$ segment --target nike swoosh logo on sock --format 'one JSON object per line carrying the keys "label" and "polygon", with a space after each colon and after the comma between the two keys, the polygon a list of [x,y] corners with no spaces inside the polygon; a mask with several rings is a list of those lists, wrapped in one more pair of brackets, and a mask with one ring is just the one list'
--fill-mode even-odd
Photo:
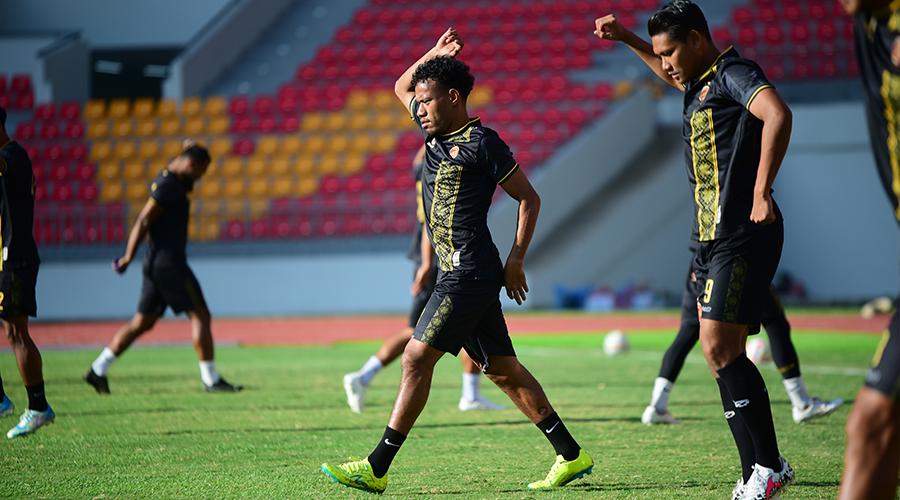
{"label": "nike swoosh logo on sock", "polygon": [[399,448],[400,446],[399,444],[395,444],[390,442],[389,439],[386,438],[384,441],[386,445]]}
{"label": "nike swoosh logo on sock", "polygon": [[549,429],[545,431],[548,434],[550,434],[561,421],[558,421]]}

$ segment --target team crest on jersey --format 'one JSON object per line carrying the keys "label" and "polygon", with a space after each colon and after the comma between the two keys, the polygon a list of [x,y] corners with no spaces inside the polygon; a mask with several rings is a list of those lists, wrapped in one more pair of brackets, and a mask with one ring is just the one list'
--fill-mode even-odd
{"label": "team crest on jersey", "polygon": [[454,146],[454,147],[450,149],[449,154],[451,158],[456,159],[459,153],[459,146]]}
{"label": "team crest on jersey", "polygon": [[703,102],[707,96],[710,88],[709,84],[707,84],[707,85],[703,87],[699,95],[699,102]]}

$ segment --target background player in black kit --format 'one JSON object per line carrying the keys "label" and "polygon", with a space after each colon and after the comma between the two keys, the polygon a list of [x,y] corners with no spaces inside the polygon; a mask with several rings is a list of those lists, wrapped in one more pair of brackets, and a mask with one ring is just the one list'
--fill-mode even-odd
{"label": "background player in black kit", "polygon": [[[425,150],[424,143],[414,157],[414,174],[416,181],[417,203],[417,222],[406,257],[415,262],[415,274],[410,289],[413,300],[407,327],[387,338],[380,347],[359,370],[344,375],[343,382],[349,406],[354,413],[363,413],[365,406],[365,393],[370,382],[380,370],[401,356],[414,331],[419,318],[434,289],[438,273],[434,251],[424,227],[425,218],[421,198],[421,180]],[[460,355],[463,372],[462,396],[458,406],[461,411],[480,410],[504,410],[503,406],[490,402],[480,392],[481,372],[464,350]]]}
{"label": "background player in black kit", "polygon": [[125,255],[113,261],[113,269],[118,273],[125,272],[142,240],[149,234],[148,248],[143,262],[143,283],[137,311],[131,321],[122,326],[84,375],[83,379],[101,394],[109,394],[106,372],[115,360],[139,337],[152,328],[168,306],[177,314],[186,311],[191,321],[193,343],[200,361],[201,377],[206,391],[240,391],[242,387],[228,383],[218,375],[214,360],[214,345],[211,330],[211,317],[198,282],[186,262],[185,248],[187,240],[190,205],[187,193],[192,190],[193,183],[205,173],[210,162],[209,152],[191,140],[185,140],[183,153],[171,161],[167,167],[159,173],[152,183],[150,198],[142,210],[130,232]]}
{"label": "background player in black kit", "polygon": [[[839,495],[841,500],[862,499],[896,499],[900,463],[900,313],[895,312],[876,352],[864,385],[858,393],[846,425],[847,441],[844,470]],[[897,143],[900,132],[900,2],[885,0],[840,0],[846,11],[855,18],[855,49],[862,79],[870,137],[876,165],[896,218],[900,222],[900,170],[900,148]]]}
{"label": "background player in black kit", "polygon": [[[22,415],[18,424],[7,433],[8,438],[24,436],[53,421],[55,416],[45,397],[41,354],[28,333],[28,316],[36,316],[35,288],[40,260],[33,234],[35,180],[31,162],[24,148],[8,136],[5,127],[7,116],[6,110],[0,106],[0,249],[0,315],[7,339],[15,355],[18,368],[26,388],[28,399],[28,408]],[[4,392],[0,380],[0,417],[14,414],[14,406]]]}
{"label": "background player in black kit", "polygon": [[713,43],[702,10],[688,0],[674,0],[652,15],[647,23],[652,45],[623,27],[612,14],[596,20],[596,34],[601,38],[625,42],[661,79],[685,93],[683,134],[689,183],[695,203],[695,218],[692,238],[697,244],[695,267],[698,289],[698,308],[701,314],[700,339],[706,361],[718,383],[726,417],[740,453],[743,474],[733,492],[733,498],[770,499],[794,481],[793,470],[779,452],[766,385],[756,366],[744,354],[747,335],[759,333],[763,297],[771,283],[780,258],[783,241],[783,224],[781,214],[771,197],[771,187],[790,141],[791,112],[755,62],[740,58],[733,48],[720,53]]}
{"label": "background player in black kit", "polygon": [[[805,386],[800,370],[799,359],[790,337],[791,328],[775,288],[770,286],[768,292],[764,295],[761,322],[770,340],[773,360],[782,375],[784,385],[792,405],[792,418],[798,424],[835,412],[843,403],[843,399],[825,400],[810,396]],[[681,315],[681,325],[675,339],[664,355],[658,378],[654,381],[651,403],[642,414],[641,420],[645,425],[664,424],[681,424],[668,410],[668,403],[671,390],[682,368],[688,354],[699,340],[700,322],[697,313],[696,303],[697,293],[695,287],[693,266],[695,257],[692,255],[684,285]]]}
{"label": "background player in black kit", "polygon": [[[540,204],[539,197],[497,133],[482,126],[479,118],[469,118],[465,102],[475,83],[467,65],[454,58],[464,45],[457,32],[451,28],[441,36],[436,46],[414,64],[396,82],[395,91],[426,136],[427,149],[423,177],[422,197],[428,233],[437,254],[440,272],[438,281],[403,355],[401,386],[386,430],[374,451],[366,459],[336,466],[326,463],[321,466],[334,480],[351,487],[380,492],[386,488],[388,468],[427,401],[435,363],[447,352],[456,355],[463,347],[481,368],[546,435],[559,456],[546,479],[529,484],[529,488],[549,488],[563,485],[590,472],[594,461],[578,446],[550,404],[537,380],[517,361],[499,302],[499,290],[505,285],[508,296],[521,304],[528,289],[522,265],[532,236]],[[516,238],[504,267],[488,231],[487,214],[498,183],[519,205]]]}

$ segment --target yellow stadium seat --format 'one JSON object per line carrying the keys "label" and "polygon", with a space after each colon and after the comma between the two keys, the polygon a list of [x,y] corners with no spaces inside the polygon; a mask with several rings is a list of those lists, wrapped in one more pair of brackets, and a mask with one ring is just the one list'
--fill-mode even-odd
{"label": "yellow stadium seat", "polygon": [[392,132],[383,132],[379,134],[375,144],[375,151],[382,153],[386,153],[395,149],[397,144],[397,139],[396,135]]}
{"label": "yellow stadium seat", "polygon": [[121,182],[105,182],[100,189],[99,198],[101,202],[111,202],[123,200],[123,188]]}
{"label": "yellow stadium seat", "polygon": [[222,183],[218,179],[210,178],[199,180],[199,195],[204,198],[218,198],[222,193]]}
{"label": "yellow stadium seat", "polygon": [[321,134],[316,134],[308,137],[306,144],[306,152],[310,154],[321,153],[325,148],[325,139]]}
{"label": "yellow stadium seat", "polygon": [[201,98],[197,97],[188,97],[183,100],[182,107],[182,114],[190,117],[195,116],[200,114],[202,110],[202,103]]}
{"label": "yellow stadium seat", "polygon": [[98,180],[106,181],[110,181],[115,179],[119,177],[120,170],[118,162],[104,162],[99,165],[96,176]]}
{"label": "yellow stadium seat", "polygon": [[251,176],[260,176],[264,174],[267,168],[267,158],[260,156],[255,156],[248,159],[246,169],[246,173]]}
{"label": "yellow stadium seat", "polygon": [[310,112],[303,115],[301,125],[301,129],[308,132],[317,131],[323,128],[324,122],[324,118],[322,112]]}
{"label": "yellow stadium seat", "polygon": [[116,159],[123,160],[130,160],[136,156],[136,151],[135,142],[128,140],[120,140],[116,142],[115,151],[115,155]]}
{"label": "yellow stadium seat", "polygon": [[158,104],[156,110],[156,116],[163,118],[172,117],[177,115],[177,102],[173,99],[165,98],[167,99],[161,99]]}
{"label": "yellow stadium seat", "polygon": [[126,197],[130,200],[134,201],[145,200],[149,197],[149,190],[145,179],[139,179],[132,182],[128,183],[126,190]]}
{"label": "yellow stadium seat", "polygon": [[303,197],[310,196],[316,193],[319,187],[318,178],[314,176],[302,176],[294,187],[294,194],[299,197]]}
{"label": "yellow stadium seat", "polygon": [[159,144],[157,140],[153,139],[144,139],[140,144],[138,148],[138,157],[144,159],[148,159],[155,158],[159,153]]}
{"label": "yellow stadium seat", "polygon": [[102,99],[91,99],[86,103],[82,113],[82,117],[87,120],[96,120],[105,117],[106,111],[106,102]]}
{"label": "yellow stadium seat", "polygon": [[282,152],[285,154],[294,155],[299,154],[300,150],[302,146],[302,142],[299,136],[294,135],[285,137],[282,143]]}
{"label": "yellow stadium seat", "polygon": [[326,146],[326,151],[329,151],[333,153],[337,153],[345,151],[349,146],[350,142],[346,134],[334,134],[329,140]]}
{"label": "yellow stadium seat", "polygon": [[339,170],[339,158],[337,154],[333,153],[331,154],[325,154],[321,156],[318,165],[318,172],[322,175],[331,175],[336,174]]}
{"label": "yellow stadium seat", "polygon": [[132,119],[115,120],[112,127],[112,136],[118,138],[131,136],[132,132]]}
{"label": "yellow stadium seat", "polygon": [[224,114],[226,110],[226,98],[223,96],[211,96],[207,98],[205,105],[205,113],[210,116],[214,116]]}
{"label": "yellow stadium seat", "polygon": [[279,141],[277,136],[271,135],[267,135],[259,138],[256,144],[256,154],[268,156],[271,156],[278,152],[279,148]]}
{"label": "yellow stadium seat", "polygon": [[358,173],[364,170],[365,164],[365,159],[363,155],[358,153],[351,153],[344,156],[343,162],[341,164],[341,174],[350,175]]}
{"label": "yellow stadium seat", "polygon": [[395,119],[394,115],[390,112],[385,110],[381,110],[374,118],[374,128],[377,130],[383,130],[395,126]]}
{"label": "yellow stadium seat", "polygon": [[239,157],[226,157],[224,161],[221,164],[221,168],[217,171],[218,175],[228,178],[241,175],[243,170],[242,159]]}
{"label": "yellow stadium seat", "polygon": [[345,128],[347,123],[347,119],[343,113],[338,112],[330,114],[328,117],[325,124],[325,129],[329,131],[339,131]]}
{"label": "yellow stadium seat", "polygon": [[269,184],[270,182],[268,177],[260,177],[262,178],[257,178],[251,181],[250,185],[247,191],[247,194],[249,197],[258,199],[267,197],[269,194]]}
{"label": "yellow stadium seat", "polygon": [[292,192],[293,187],[292,178],[288,176],[277,176],[272,183],[270,194],[276,198],[281,198],[288,197]]}
{"label": "yellow stadium seat", "polygon": [[168,139],[163,144],[162,156],[168,161],[178,156],[183,152],[183,148],[182,141],[177,139]]}
{"label": "yellow stadium seat", "polygon": [[111,158],[112,154],[112,147],[110,142],[106,141],[95,141],[91,144],[91,148],[89,158],[93,161],[103,161]]}
{"label": "yellow stadium seat", "polygon": [[316,168],[316,164],[312,157],[302,157],[297,160],[295,168],[295,172],[299,174],[304,174],[308,175],[314,173]]}
{"label": "yellow stadium seat", "polygon": [[108,116],[115,119],[127,117],[129,115],[130,107],[130,100],[127,98],[116,98],[111,100],[107,112]]}
{"label": "yellow stadium seat", "polygon": [[134,182],[138,180],[145,180],[145,169],[143,161],[135,161],[133,162],[129,162],[124,165],[123,172],[123,176],[131,182]]}
{"label": "yellow stadium seat", "polygon": [[418,129],[418,125],[416,123],[408,113],[404,113],[400,114],[394,114],[393,117],[394,123],[394,127],[398,128],[402,130],[411,130]]}
{"label": "yellow stadium seat", "polygon": [[213,140],[208,149],[210,153],[213,157],[221,157],[226,155],[230,153],[232,149],[232,143],[230,138],[226,137],[221,137]]}
{"label": "yellow stadium seat", "polygon": [[238,178],[236,179],[232,179],[227,181],[225,188],[225,194],[229,199],[233,199],[238,198],[244,195],[245,187],[245,180],[242,178]]}
{"label": "yellow stadium seat", "polygon": [[271,162],[271,173],[277,176],[286,174],[290,172],[291,168],[291,162],[288,156],[280,156],[272,159]]}
{"label": "yellow stadium seat", "polygon": [[370,99],[369,93],[364,90],[358,89],[349,92],[346,101],[346,105],[350,110],[361,111],[368,107]]}
{"label": "yellow stadium seat", "polygon": [[369,125],[370,117],[368,113],[360,113],[353,115],[348,126],[352,130],[357,130],[357,131],[366,129]]}
{"label": "yellow stadium seat", "polygon": [[373,147],[372,137],[370,133],[362,133],[354,136],[349,146],[348,150],[351,151],[363,153],[370,151]]}
{"label": "yellow stadium seat", "polygon": [[144,137],[153,136],[156,132],[156,125],[157,121],[156,118],[151,116],[152,117],[147,117],[139,118],[136,123],[134,132],[136,136]]}
{"label": "yellow stadium seat", "polygon": [[172,136],[180,133],[181,129],[181,120],[177,117],[172,117],[170,118],[166,118],[161,121],[159,128],[159,134],[165,136]]}
{"label": "yellow stadium seat", "polygon": [[374,106],[379,109],[386,109],[395,106],[399,105],[399,101],[397,101],[396,95],[392,91],[388,90],[383,90],[375,92],[374,100]]}
{"label": "yellow stadium seat", "polygon": [[219,238],[221,222],[217,216],[207,216],[202,218],[202,241],[213,241]]}
{"label": "yellow stadium seat", "polygon": [[225,115],[221,115],[210,118],[207,129],[208,133],[215,135],[219,135],[227,133],[229,129],[230,125],[229,118]]}
{"label": "yellow stadium seat", "polygon": [[93,121],[89,122],[87,127],[86,136],[89,139],[94,139],[106,137],[109,133],[109,125],[107,119],[100,119],[102,120]]}
{"label": "yellow stadium seat", "polygon": [[150,163],[147,167],[145,172],[146,178],[151,179],[156,177],[161,171],[167,167],[167,162],[158,160]]}
{"label": "yellow stadium seat", "polygon": [[490,87],[486,86],[476,86],[470,94],[467,102],[470,106],[473,109],[485,106],[491,102],[493,98]]}
{"label": "yellow stadium seat", "polygon": [[140,98],[136,98],[131,109],[132,116],[140,118],[153,115],[154,111],[154,99],[151,97],[144,97]]}
{"label": "yellow stadium seat", "polygon": [[184,130],[183,129],[184,134],[190,137],[196,136],[203,133],[205,128],[205,120],[201,117],[194,117],[188,119],[185,121]]}

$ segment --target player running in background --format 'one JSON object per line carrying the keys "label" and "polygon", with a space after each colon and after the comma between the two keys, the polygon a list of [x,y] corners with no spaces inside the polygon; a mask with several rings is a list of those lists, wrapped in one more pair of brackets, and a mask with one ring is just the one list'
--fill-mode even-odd
{"label": "player running in background", "polygon": [[142,241],[149,233],[149,241],[143,264],[143,283],[137,311],[132,320],[121,327],[110,343],[101,353],[82,378],[100,394],[109,394],[107,371],[138,337],[149,331],[168,306],[177,314],[186,311],[191,323],[193,345],[198,355],[202,381],[206,391],[240,391],[242,387],[228,383],[217,374],[214,358],[214,345],[211,330],[211,317],[198,282],[187,264],[185,250],[187,241],[190,204],[187,194],[192,190],[194,182],[205,173],[210,162],[209,152],[191,140],[185,140],[183,153],[174,159],[156,177],[151,185],[150,198],[143,208],[129,234],[125,256],[113,260],[112,266],[115,272],[124,274]]}
{"label": "player running in background", "polygon": [[[790,337],[790,327],[776,291],[770,286],[768,292],[764,297],[761,322],[767,333],[770,340],[773,359],[783,378],[783,382],[792,405],[792,415],[795,422],[799,424],[836,411],[843,403],[843,399],[825,401],[809,395],[800,372],[799,360]],[[668,410],[668,403],[671,390],[683,366],[686,357],[699,339],[700,322],[697,314],[696,301],[697,296],[693,274],[693,257],[692,255],[683,293],[681,316],[681,326],[675,339],[665,353],[659,374],[654,384],[651,403],[642,414],[641,421],[646,425],[661,424],[681,424]]]}
{"label": "player running in background", "polygon": [[[354,413],[362,413],[364,409],[364,398],[367,387],[377,373],[401,355],[412,336],[419,318],[434,289],[437,278],[437,268],[433,249],[424,228],[424,209],[421,199],[421,178],[425,149],[424,143],[414,157],[414,172],[416,180],[417,204],[417,225],[412,237],[407,257],[416,263],[414,280],[410,288],[413,299],[408,326],[385,340],[377,352],[371,356],[359,371],[346,374],[342,380],[347,396],[348,404]],[[480,393],[481,372],[466,352],[462,351],[460,355],[463,371],[462,396],[458,404],[460,411],[479,410],[501,410],[505,408],[488,400]]]}
{"label": "player running in background", "polygon": [[699,335],[703,353],[719,387],[725,415],[741,457],[742,477],[733,491],[733,498],[769,499],[794,482],[794,470],[780,455],[766,385],[756,366],[745,355],[746,336],[759,332],[764,298],[780,261],[784,233],[781,213],[771,196],[771,187],[789,144],[792,118],[790,110],[755,62],[741,58],[732,47],[721,53],[713,43],[703,11],[688,0],[674,0],[652,15],[648,22],[650,44],[622,26],[613,14],[596,19],[596,34],[601,38],[626,43],[661,79],[685,93],[683,133],[689,184],[696,205],[692,238],[698,247],[694,266],[699,295],[697,306],[702,317]]}
{"label": "player running in background", "polygon": [[[55,416],[45,397],[41,355],[28,332],[28,316],[36,316],[35,288],[40,261],[33,233],[35,179],[31,162],[25,150],[14,140],[9,137],[5,127],[7,116],[6,110],[0,106],[0,244],[2,251],[0,258],[0,315],[7,339],[15,355],[18,369],[26,389],[28,400],[28,407],[22,415],[18,424],[7,432],[7,438],[24,436],[53,421]],[[0,380],[0,417],[12,415],[15,411],[14,406],[4,391]]]}
{"label": "player running in background", "polygon": [[[529,488],[553,488],[591,472],[594,460],[580,448],[550,404],[538,381],[519,363],[510,339],[498,294],[504,285],[508,296],[521,304],[528,289],[522,264],[533,233],[541,200],[497,133],[483,126],[479,118],[470,118],[465,103],[475,81],[467,65],[454,58],[464,45],[457,31],[448,28],[435,45],[396,81],[395,92],[426,135],[427,148],[423,172],[422,193],[427,232],[438,255],[439,279],[403,355],[401,384],[387,428],[373,452],[365,459],[339,465],[323,464],[322,469],[336,481],[351,487],[378,492],[385,491],[389,466],[426,404],[436,362],[447,352],[456,355],[464,347],[482,370],[548,438],[558,456],[546,479],[529,484]],[[505,266],[490,236],[486,217],[498,183],[519,204],[516,236]]]}
{"label": "player running in background", "polygon": [[[840,500],[863,499],[872,500],[896,498],[900,465],[900,359],[900,316],[895,312],[877,350],[863,386],[858,393],[846,425],[847,441],[844,470],[839,496]],[[848,14],[855,17],[855,49],[861,75],[871,143],[878,172],[896,217],[900,222],[900,170],[900,153],[897,140],[900,133],[900,26],[900,2],[885,0],[840,0]]]}

